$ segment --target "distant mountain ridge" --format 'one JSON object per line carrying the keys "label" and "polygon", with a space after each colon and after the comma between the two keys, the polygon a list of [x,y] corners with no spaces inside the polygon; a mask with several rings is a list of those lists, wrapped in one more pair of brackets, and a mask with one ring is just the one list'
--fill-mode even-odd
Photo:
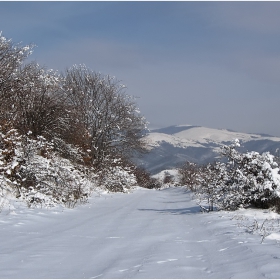
{"label": "distant mountain ridge", "polygon": [[183,125],[181,126],[170,126],[163,128],[151,130],[151,132],[155,133],[155,132],[168,134],[170,135],[181,132],[182,131],[193,128],[198,127],[200,126]]}
{"label": "distant mountain ridge", "polygon": [[188,161],[202,164],[213,161],[219,157],[219,151],[221,146],[230,144],[235,139],[239,139],[241,144],[240,151],[256,151],[260,153],[268,151],[274,154],[277,148],[280,148],[280,138],[264,134],[243,133],[225,129],[214,129],[205,127],[189,125],[176,125],[163,128],[151,130],[145,138],[148,144],[150,152],[141,158],[136,160],[138,165],[139,164],[148,170],[153,174],[157,173],[165,169],[171,169],[176,167],[188,160]]}

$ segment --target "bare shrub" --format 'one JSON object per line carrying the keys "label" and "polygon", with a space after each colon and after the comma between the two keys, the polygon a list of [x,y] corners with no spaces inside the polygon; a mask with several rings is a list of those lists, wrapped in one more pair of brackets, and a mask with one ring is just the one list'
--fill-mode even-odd
{"label": "bare shrub", "polygon": [[161,187],[161,183],[157,179],[152,177],[150,173],[148,171],[141,167],[136,167],[134,173],[136,177],[137,183],[140,186],[144,188],[153,189],[158,189]]}
{"label": "bare shrub", "polygon": [[178,167],[178,171],[180,176],[180,183],[181,185],[185,185],[193,191],[195,191],[197,187],[199,184],[199,167],[194,163],[187,161],[179,168]]}
{"label": "bare shrub", "polygon": [[170,173],[166,171],[164,174],[163,183],[164,184],[170,184],[174,183],[174,175],[173,177]]}

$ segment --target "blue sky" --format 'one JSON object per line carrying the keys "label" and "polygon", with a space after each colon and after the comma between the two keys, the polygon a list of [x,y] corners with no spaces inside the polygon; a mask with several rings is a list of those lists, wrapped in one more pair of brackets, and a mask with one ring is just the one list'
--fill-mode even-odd
{"label": "blue sky", "polygon": [[62,71],[74,64],[85,64],[94,71],[115,76],[127,86],[127,93],[137,97],[137,103],[142,113],[150,123],[150,127],[161,127],[178,124],[188,124],[206,126],[214,128],[225,128],[245,132],[259,132],[280,136],[280,2],[11,2],[0,2],[0,28],[3,36],[24,44],[33,43],[37,45],[31,58],[46,67]]}

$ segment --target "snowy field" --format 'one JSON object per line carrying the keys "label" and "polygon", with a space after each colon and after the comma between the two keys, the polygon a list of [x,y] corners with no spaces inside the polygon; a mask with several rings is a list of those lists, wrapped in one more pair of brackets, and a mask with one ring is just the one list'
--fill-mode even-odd
{"label": "snowy field", "polygon": [[[279,216],[264,210],[252,211],[201,213],[190,193],[181,188],[172,187],[159,191],[140,188],[129,194],[118,194],[94,195],[88,203],[74,209],[29,209],[19,205],[13,210],[3,210],[0,216],[0,278],[191,278],[280,278]],[[256,217],[266,222],[255,221]],[[262,241],[261,232],[266,234]],[[272,229],[274,233],[269,234]]]}

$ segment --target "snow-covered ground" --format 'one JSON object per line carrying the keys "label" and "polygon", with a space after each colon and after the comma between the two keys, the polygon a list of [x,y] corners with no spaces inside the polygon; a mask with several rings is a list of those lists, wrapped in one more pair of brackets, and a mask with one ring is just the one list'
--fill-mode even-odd
{"label": "snow-covered ground", "polygon": [[[29,209],[19,205],[12,210],[4,209],[0,215],[0,278],[191,278],[280,278],[279,216],[268,211],[242,210],[235,212],[224,212],[202,213],[192,197],[191,193],[180,187],[172,187],[159,191],[139,188],[130,194],[111,194],[93,195],[88,204],[72,209]],[[261,234],[273,232],[262,240]]]}

